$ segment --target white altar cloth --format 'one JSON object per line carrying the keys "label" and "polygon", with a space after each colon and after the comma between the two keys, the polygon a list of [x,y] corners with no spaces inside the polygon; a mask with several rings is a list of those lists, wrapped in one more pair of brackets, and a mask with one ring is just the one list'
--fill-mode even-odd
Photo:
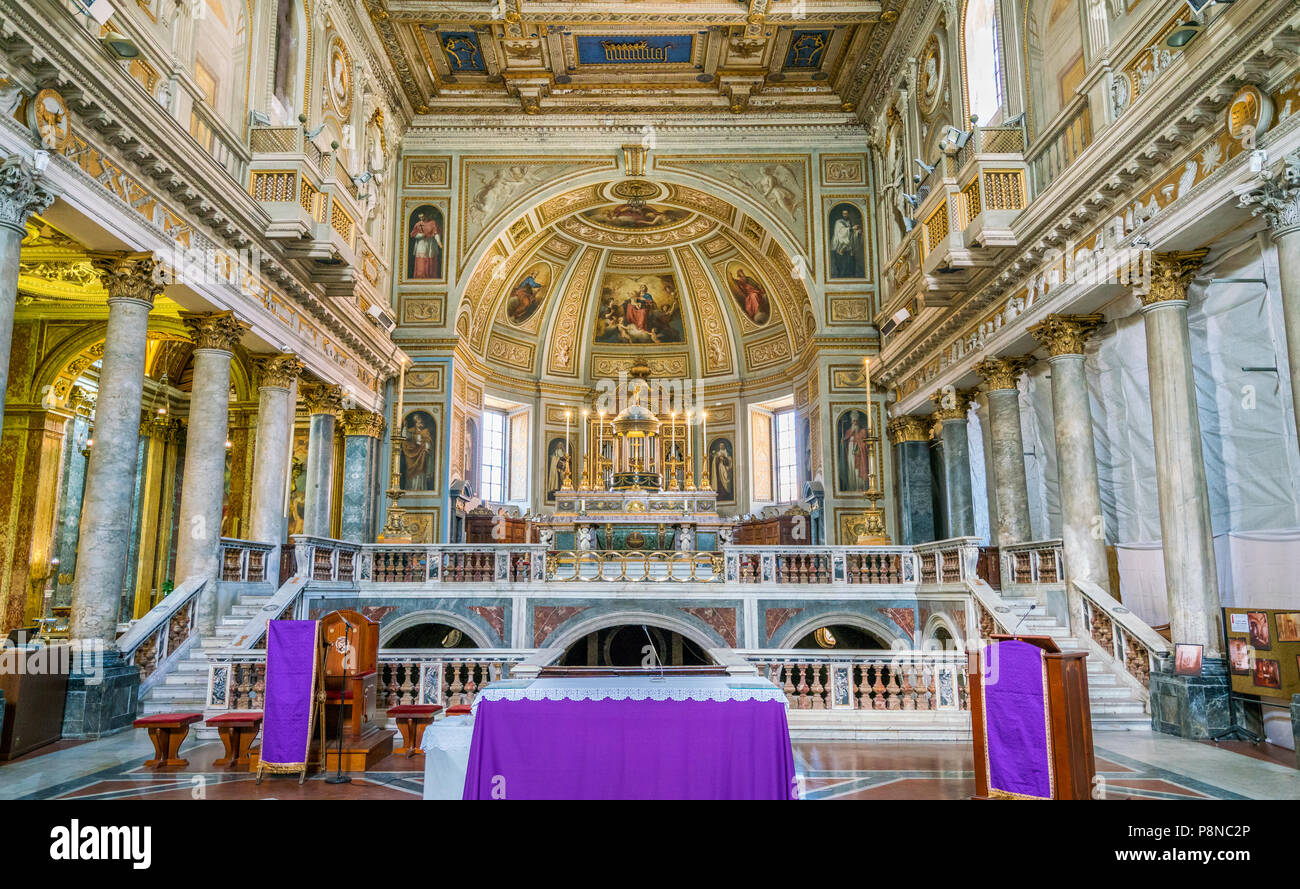
{"label": "white altar cloth", "polygon": [[474,711],[482,701],[642,700],[665,701],[777,701],[785,704],[787,700],[782,690],[768,680],[756,677],[690,676],[621,675],[617,676],[561,677],[497,681],[486,686],[474,700]]}
{"label": "white altar cloth", "polygon": [[420,743],[425,757],[423,800],[462,800],[473,731],[473,717],[468,715],[456,715],[433,721],[426,728]]}

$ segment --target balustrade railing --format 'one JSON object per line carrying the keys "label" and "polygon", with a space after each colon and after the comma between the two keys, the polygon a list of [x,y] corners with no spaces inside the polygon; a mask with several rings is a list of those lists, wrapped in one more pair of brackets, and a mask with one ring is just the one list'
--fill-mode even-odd
{"label": "balustrade railing", "polygon": [[723,558],[721,553],[701,551],[671,551],[557,550],[546,553],[546,580],[560,582],[646,582],[713,583],[722,581]]}
{"label": "balustrade railing", "polygon": [[258,583],[270,581],[267,572],[275,546],[270,544],[226,538],[221,538],[221,569],[220,579],[224,582],[237,582]]}
{"label": "balustrade railing", "polygon": [[1097,649],[1114,660],[1141,686],[1148,689],[1150,673],[1172,654],[1170,643],[1095,584],[1087,581],[1073,583],[1083,598],[1083,616],[1085,630]]}
{"label": "balustrade railing", "polygon": [[974,537],[961,537],[921,544],[913,547],[918,561],[919,581],[922,585],[937,584],[959,584],[977,577],[978,549],[979,539]]}
{"label": "balustrade railing", "polygon": [[134,624],[116,641],[124,660],[140,669],[141,681],[140,691],[141,695],[155,684],[191,645],[197,637],[197,601],[208,581],[201,578],[188,578]]}
{"label": "balustrade railing", "polygon": [[965,710],[969,707],[966,653],[961,651],[854,651],[818,653],[800,650],[751,650],[737,653],[757,667],[759,673],[783,690],[792,710],[878,710],[911,711]]}
{"label": "balustrade railing", "polygon": [[915,583],[918,575],[918,560],[911,547],[780,547],[724,546],[722,551],[726,562],[725,581],[740,583],[811,584],[831,584],[882,585]]}
{"label": "balustrade railing", "polygon": [[243,184],[250,156],[249,152],[219,118],[214,111],[201,101],[195,101],[192,106],[188,132],[220,166],[237,182]]}
{"label": "balustrade railing", "polygon": [[1000,551],[1001,565],[1001,579],[1004,586],[1012,585],[1053,584],[1063,582],[1063,560],[1060,539],[1054,539],[1003,546]]}
{"label": "balustrade railing", "polygon": [[1092,131],[1090,110],[1086,96],[1079,96],[1048,129],[1036,138],[1027,161],[1034,195],[1042,194],[1056,177],[1073,163],[1092,141]]}
{"label": "balustrade railing", "polygon": [[355,584],[360,578],[358,553],[362,550],[360,545],[346,542],[295,534],[292,538],[295,549],[295,558],[299,573],[316,582],[335,582]]}

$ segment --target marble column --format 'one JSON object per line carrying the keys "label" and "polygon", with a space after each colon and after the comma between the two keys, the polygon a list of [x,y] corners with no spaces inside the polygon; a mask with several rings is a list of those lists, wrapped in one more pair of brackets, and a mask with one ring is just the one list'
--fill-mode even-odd
{"label": "marble column", "polygon": [[374,543],[373,506],[379,483],[373,458],[384,429],[384,420],[381,414],[364,410],[346,410],[342,416],[344,443],[344,457],[340,536],[344,541]]}
{"label": "marble column", "polygon": [[1206,737],[1229,725],[1228,685],[1210,512],[1187,319],[1187,290],[1208,250],[1153,254],[1150,284],[1139,291],[1146,336],[1157,490],[1172,642],[1202,645],[1202,675],[1187,678],[1158,670],[1150,677],[1154,728],[1189,737]]}
{"label": "marble column", "polygon": [[11,155],[0,166],[0,421],[3,421],[3,396],[7,389],[7,380],[18,283],[21,243],[26,234],[26,224],[31,214],[44,212],[52,203],[56,196],[44,183],[39,175],[19,156]]}
{"label": "marble column", "polygon": [[1084,364],[1086,339],[1105,322],[1100,314],[1078,315],[1055,314],[1030,329],[1030,333],[1047,347],[1049,354],[1055,442],[1061,506],[1063,555],[1071,629],[1083,628],[1083,599],[1072,583],[1077,580],[1088,580],[1109,593],[1109,573],[1089,394]]}
{"label": "marble column", "polygon": [[176,563],[174,578],[177,586],[192,578],[206,578],[209,582],[198,599],[198,631],[206,636],[215,632],[218,616],[217,580],[220,574],[220,544],[229,415],[231,363],[234,348],[247,326],[230,312],[181,315],[195,345],[192,355],[193,380],[189,408],[180,507],[176,522],[178,531]]}
{"label": "marble column", "polygon": [[1018,380],[1033,359],[1028,356],[986,358],[973,368],[985,381],[986,397],[989,409],[990,448],[995,477],[993,481],[994,495],[997,504],[996,545],[1003,546],[1029,541],[1032,536],[1019,402]]}
{"label": "marble column", "polygon": [[[255,360],[259,389],[259,405],[253,465],[249,537],[255,541],[279,545],[286,542],[285,502],[290,464],[294,419],[294,384],[304,367],[295,355],[285,353]],[[278,549],[267,566],[268,578],[278,575]]]}
{"label": "marble column", "polygon": [[908,415],[903,415],[890,420],[887,426],[887,433],[895,450],[897,462],[897,479],[900,514],[900,545],[912,545],[934,541],[936,528],[933,509],[933,485],[929,453],[930,423],[926,418]]}
{"label": "marble column", "polygon": [[310,417],[310,426],[304,495],[304,512],[303,535],[330,538],[332,496],[334,441],[337,417],[342,409],[343,392],[339,386],[326,384],[310,384],[302,387],[302,395]]}
{"label": "marble column", "polygon": [[135,715],[139,670],[123,661],[115,646],[119,607],[124,586],[136,474],[149,314],[162,286],[155,281],[156,261],[148,254],[94,254],[91,261],[107,292],[108,318],[100,372],[93,445],[89,458],[78,541],[69,637],[80,653],[70,676],[63,728],[63,737],[95,737],[127,727]]}
{"label": "marble column", "polygon": [[940,424],[942,444],[944,481],[949,537],[974,536],[975,525],[970,465],[967,416],[975,391],[948,388],[936,392],[932,399],[938,407],[932,418]]}
{"label": "marble column", "polygon": [[1293,403],[1293,419],[1300,437],[1300,152],[1293,152],[1284,158],[1282,171],[1241,196],[1241,204],[1251,208],[1254,215],[1264,218],[1272,234],[1278,255],[1279,280]]}

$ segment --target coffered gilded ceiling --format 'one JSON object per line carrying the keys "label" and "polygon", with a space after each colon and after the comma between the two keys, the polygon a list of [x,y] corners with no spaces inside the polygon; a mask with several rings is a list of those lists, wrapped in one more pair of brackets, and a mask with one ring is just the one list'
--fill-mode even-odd
{"label": "coffered gilded ceiling", "polygon": [[562,3],[531,0],[464,0],[433,3],[426,0],[367,0],[369,12],[412,109],[422,114],[544,113],[773,113],[842,115],[854,111],[869,72],[896,15],[876,0],[848,3],[832,0],[680,0],[647,4],[638,0],[582,0]]}

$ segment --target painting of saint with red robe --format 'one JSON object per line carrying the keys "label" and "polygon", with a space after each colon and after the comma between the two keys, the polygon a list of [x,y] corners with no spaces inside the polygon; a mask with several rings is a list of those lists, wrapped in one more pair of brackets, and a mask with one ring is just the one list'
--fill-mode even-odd
{"label": "painting of saint with red robe", "polygon": [[836,424],[836,442],[839,491],[846,493],[864,493],[872,490],[872,478],[876,463],[871,455],[875,445],[874,436],[869,433],[867,415],[863,409],[850,409],[840,415]]}
{"label": "painting of saint with red robe", "polygon": [[733,262],[727,265],[726,276],[728,285],[740,309],[751,321],[760,326],[766,324],[770,317],[770,301],[765,287],[754,274],[740,263]]}
{"label": "painting of saint with red robe", "polygon": [[407,280],[439,280],[443,279],[444,235],[443,213],[434,205],[424,203],[413,210],[408,220]]}
{"label": "painting of saint with red robe", "polygon": [[684,332],[678,287],[672,274],[649,274],[637,275],[607,274],[602,282],[594,336],[595,343],[646,345],[684,342]]}

